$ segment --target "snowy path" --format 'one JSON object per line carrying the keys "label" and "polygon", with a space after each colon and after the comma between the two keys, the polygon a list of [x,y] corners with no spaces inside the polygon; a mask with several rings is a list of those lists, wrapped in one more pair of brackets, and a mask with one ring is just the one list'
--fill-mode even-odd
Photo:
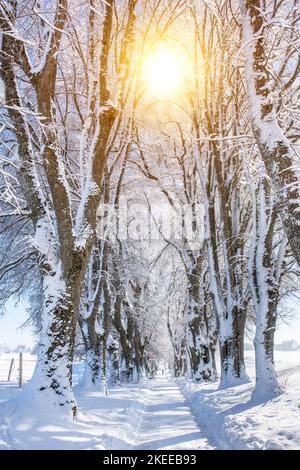
{"label": "snowy path", "polygon": [[185,399],[177,384],[173,381],[161,380],[154,380],[151,389],[147,392],[148,398],[143,420],[139,429],[136,449],[150,450],[171,449],[194,449],[212,450],[214,448],[209,444],[206,436],[199,428]]}
{"label": "snowy path", "polygon": [[[59,420],[57,416],[50,417],[41,413],[16,419],[4,403],[20,393],[20,389],[15,385],[0,382],[0,449],[6,449],[109,450],[119,450],[138,449],[150,450],[177,449],[185,450],[208,449],[300,449],[299,407],[300,387],[299,352],[295,354],[275,352],[279,360],[277,364],[281,383],[286,386],[286,393],[260,404],[250,400],[254,382],[224,390],[218,390],[218,383],[206,384],[195,384],[191,382],[175,381],[170,378],[159,375],[159,379],[111,388],[108,397],[97,391],[85,391],[77,386],[75,392],[79,408],[78,418],[74,421]],[[248,369],[252,378],[254,371],[254,359],[253,354],[246,357]]]}

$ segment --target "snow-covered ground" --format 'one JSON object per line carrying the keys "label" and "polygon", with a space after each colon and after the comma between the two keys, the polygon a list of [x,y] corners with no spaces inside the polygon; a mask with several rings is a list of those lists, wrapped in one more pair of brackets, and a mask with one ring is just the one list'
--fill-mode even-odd
{"label": "snow-covered ground", "polygon": [[72,449],[81,450],[92,449],[96,450],[111,449],[127,449],[133,446],[137,440],[137,432],[145,404],[145,397],[148,389],[146,385],[141,384],[137,386],[127,386],[123,388],[115,388],[107,398],[101,392],[89,392],[81,393],[79,389],[75,392],[80,411],[77,419],[74,423],[61,421],[55,415],[52,421],[45,421],[39,416],[26,417],[17,423],[13,418],[4,421],[1,417],[1,407],[0,411],[0,449]]}
{"label": "snow-covered ground", "polygon": [[[205,426],[207,433],[211,435],[217,448],[222,449],[300,449],[300,351],[287,352],[275,351],[275,358],[280,382],[287,389],[285,393],[262,403],[251,401],[251,395],[255,384],[251,383],[223,390],[218,390],[218,384],[196,384],[182,380],[178,381],[181,389],[197,420],[199,426]],[[255,373],[254,366],[254,352],[246,352],[247,371],[253,380]]]}
{"label": "snow-covered ground", "polygon": [[[286,388],[286,393],[265,403],[254,403],[250,401],[253,383],[218,391],[217,384],[198,385],[183,380],[175,381],[165,376],[136,385],[113,388],[109,397],[105,397],[99,392],[84,392],[77,386],[75,390],[80,412],[76,421],[72,423],[59,421],[55,415],[52,422],[45,422],[41,416],[30,416],[16,422],[8,400],[19,393],[19,388],[5,382],[0,383],[0,449],[208,449],[300,449],[300,353],[276,352],[276,360],[282,383]],[[254,365],[253,351],[246,353],[248,371],[253,377]],[[77,365],[77,380],[80,376],[82,370]],[[0,365],[4,362],[1,356]],[[8,406],[11,413],[7,413]]]}
{"label": "snow-covered ground", "polygon": [[143,417],[139,430],[137,444],[134,446],[138,449],[150,450],[163,449],[191,449],[212,450],[213,448],[208,441],[205,430],[199,428],[191,411],[180,389],[174,380],[161,378],[152,381],[147,391],[147,404],[144,410]]}
{"label": "snow-covered ground", "polygon": [[287,449],[285,450],[300,449],[300,369],[296,371],[281,375],[282,382],[286,384],[287,390],[283,395],[262,403],[251,401],[251,393],[253,389],[253,384],[249,384],[231,388],[226,390],[217,390],[217,385],[197,385],[181,381],[181,389],[196,417],[198,424],[206,427],[208,434],[212,435],[216,446],[220,449],[231,449],[235,450],[244,449],[251,450],[255,449],[268,450]]}

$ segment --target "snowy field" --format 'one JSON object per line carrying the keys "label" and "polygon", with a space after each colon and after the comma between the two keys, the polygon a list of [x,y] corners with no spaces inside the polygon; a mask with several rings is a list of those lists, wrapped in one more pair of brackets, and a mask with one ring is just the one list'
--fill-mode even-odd
{"label": "snowy field", "polygon": [[[52,422],[44,422],[41,416],[26,416],[18,422],[14,421],[13,414],[9,421],[3,419],[3,410],[10,406],[9,399],[17,395],[20,389],[16,385],[5,382],[6,375],[7,355],[0,356],[1,377],[0,390],[0,449],[207,449],[300,449],[300,352],[276,352],[276,359],[281,382],[286,388],[286,393],[265,403],[255,403],[250,400],[253,383],[218,391],[217,384],[197,385],[187,381],[162,377],[140,384],[114,388],[108,398],[97,392],[82,392],[77,385],[75,389],[80,412],[75,423],[60,422],[55,416]],[[253,376],[254,359],[253,352],[247,352],[246,357],[249,373]],[[25,377],[30,377],[29,364],[34,365],[34,357],[29,356]],[[75,366],[77,380],[82,371],[80,366]]]}
{"label": "snowy field", "polygon": [[[19,382],[19,353],[6,353],[4,354],[0,354],[0,386],[3,385],[3,382],[7,382],[11,361],[13,358],[13,364],[10,381],[13,386]],[[36,362],[36,356],[28,353],[23,353],[23,381],[26,382],[30,379],[33,373]],[[73,380],[74,384],[78,384],[83,376],[84,368],[84,364],[80,363],[75,363],[73,370]]]}
{"label": "snowy field", "polygon": [[[300,366],[300,351],[274,351],[275,361],[277,371],[281,371],[291,369],[295,366]],[[247,373],[252,377],[256,376],[255,375],[255,360],[254,351],[245,351],[245,360],[247,369]]]}
{"label": "snowy field", "polygon": [[[0,384],[7,381],[10,364],[13,358],[14,362],[11,377],[11,382],[15,384],[19,381],[19,353],[7,353],[5,354],[0,354]],[[278,370],[286,369],[294,366],[300,364],[300,351],[285,352],[281,351],[275,351],[275,357],[277,369]],[[37,357],[28,353],[23,353],[23,377],[25,382],[31,378]],[[250,376],[254,376],[255,363],[254,362],[254,351],[245,351],[245,358],[248,372]],[[83,371],[84,369],[83,364],[75,364],[73,371],[73,380],[74,384],[78,384],[83,375]]]}
{"label": "snowy field", "polygon": [[[18,382],[19,378],[19,353],[7,353],[5,354],[0,354],[0,382],[7,381],[11,362],[13,358],[13,363],[11,375],[11,382]],[[29,380],[33,372],[36,360],[36,356],[32,355],[28,353],[23,353],[23,377],[25,381]]]}

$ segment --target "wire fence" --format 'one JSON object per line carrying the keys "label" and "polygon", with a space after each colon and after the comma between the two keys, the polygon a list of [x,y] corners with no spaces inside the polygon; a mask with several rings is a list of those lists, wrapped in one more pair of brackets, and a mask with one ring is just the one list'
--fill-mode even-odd
{"label": "wire fence", "polygon": [[[35,367],[36,361],[36,356],[31,355],[27,353],[16,353],[10,354],[9,353],[0,355],[0,384],[4,385],[5,384],[22,387],[25,383],[31,379]],[[83,378],[84,370],[84,364],[81,360],[73,363],[73,375],[72,379],[73,385],[75,385],[81,382]]]}
{"label": "wire fence", "polygon": [[15,354],[5,354],[0,356],[0,382],[9,383],[13,385],[19,385],[20,387],[30,379],[32,375],[36,362],[36,357],[29,354],[23,353],[19,353]]}

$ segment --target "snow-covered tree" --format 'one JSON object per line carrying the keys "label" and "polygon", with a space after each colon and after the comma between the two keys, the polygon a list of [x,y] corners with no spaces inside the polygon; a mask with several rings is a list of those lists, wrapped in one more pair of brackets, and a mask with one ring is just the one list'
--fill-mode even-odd
{"label": "snow-covered tree", "polygon": [[[110,62],[111,42],[115,25],[115,2],[110,0],[99,6],[92,0],[76,6],[72,11],[67,0],[48,2],[24,2],[13,1],[1,2],[1,28],[3,32],[1,58],[1,73],[5,88],[5,106],[8,111],[18,145],[18,179],[25,197],[25,208],[34,227],[33,245],[39,254],[39,262],[43,275],[43,319],[38,361],[35,373],[27,392],[28,408],[44,400],[68,414],[76,412],[76,404],[71,388],[71,377],[75,332],[85,274],[94,245],[97,220],[97,211],[101,196],[103,175],[109,148],[109,142],[120,111],[110,91]],[[118,5],[127,19],[127,27],[123,35],[124,44],[121,58],[118,64],[122,73],[116,81],[121,89],[125,78],[123,65],[128,59],[132,42],[132,23],[135,19],[134,10],[136,1]],[[27,20],[33,22],[28,30],[23,11]],[[70,114],[77,116],[71,120]],[[71,72],[74,79],[69,79]]]}
{"label": "snow-covered tree", "polygon": [[299,22],[300,8],[298,3],[288,1],[267,3],[262,0],[241,0],[241,17],[245,58],[245,72],[250,116],[254,135],[267,171],[276,192],[281,216],[291,248],[298,263],[300,263],[300,201],[299,178],[295,166],[297,154],[282,125],[279,120],[278,111],[282,98],[276,98],[276,87],[282,95],[291,92],[290,88],[299,86],[299,73],[300,63],[297,48],[299,41]]}

